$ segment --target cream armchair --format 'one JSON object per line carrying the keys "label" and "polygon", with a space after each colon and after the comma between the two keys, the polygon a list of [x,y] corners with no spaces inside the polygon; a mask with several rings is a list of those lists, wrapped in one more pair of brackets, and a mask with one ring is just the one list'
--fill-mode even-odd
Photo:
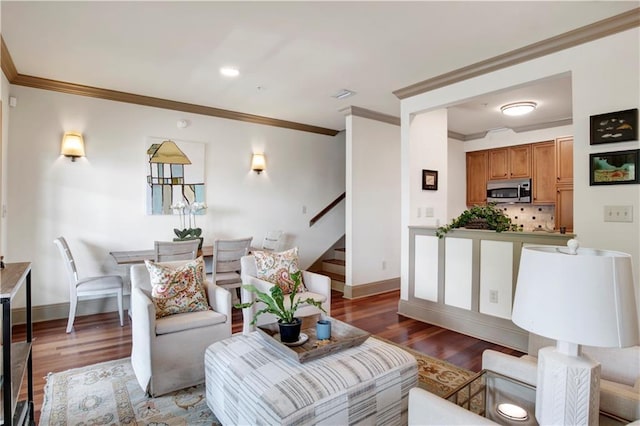
{"label": "cream armchair", "polygon": [[[303,299],[310,298],[322,302],[322,307],[328,315],[330,314],[331,300],[331,281],[329,277],[308,271],[302,271],[303,282],[308,291],[307,292],[299,293],[297,297]],[[270,289],[274,284],[257,278],[257,268],[255,259],[253,255],[243,256],[241,260],[241,275],[243,285],[248,284],[252,284],[261,291],[268,293]],[[250,307],[243,309],[243,333],[246,334],[256,329],[250,324],[256,313],[264,304],[258,303]],[[301,303],[296,312],[296,316],[302,317],[322,313],[319,309],[312,305]],[[261,314],[258,319],[257,325],[265,324],[274,322],[278,319],[271,314]],[[241,292],[241,297],[242,303],[247,303],[255,300],[255,294],[243,288]],[[289,298],[285,296],[285,303],[288,304]]]}
{"label": "cream armchair", "polygon": [[[207,281],[207,295],[209,304],[212,310],[177,314],[156,319],[156,311],[151,296],[150,275],[145,265],[133,265],[131,269],[132,299],[132,348],[131,361],[137,380],[144,391],[151,396],[157,396],[176,390],[199,384],[205,382],[204,363],[205,349],[214,342],[231,336],[231,296],[229,292]],[[182,265],[186,261],[164,262],[164,265]]]}

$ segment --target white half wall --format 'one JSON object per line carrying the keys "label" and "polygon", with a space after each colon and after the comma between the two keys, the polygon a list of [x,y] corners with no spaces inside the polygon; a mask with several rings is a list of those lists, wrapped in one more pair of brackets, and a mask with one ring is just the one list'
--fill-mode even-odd
{"label": "white half wall", "polygon": [[[435,111],[479,95],[570,72],[572,77],[574,154],[574,229],[582,246],[621,251],[631,254],[633,261],[636,299],[638,303],[640,287],[640,185],[589,186],[589,154],[599,152],[638,149],[640,145],[638,141],[591,146],[589,142],[589,119],[591,115],[639,107],[640,81],[640,29],[635,28],[523,63],[402,100],[401,109],[403,156],[407,146],[417,143],[410,134],[412,114],[428,111]],[[634,218],[633,223],[620,223],[604,222],[603,208],[607,205],[620,205],[633,206]],[[406,293],[405,288],[408,284],[408,257],[407,252],[408,230],[403,229],[402,298]],[[404,156],[403,161],[403,177],[409,173],[418,173],[411,168],[416,166]],[[416,202],[412,199],[403,197],[403,213]]]}
{"label": "white half wall", "polygon": [[346,225],[346,285],[356,286],[400,277],[400,192],[400,126],[350,114],[346,119],[347,172]]}
{"label": "white half wall", "polygon": [[[345,190],[345,133],[333,137],[286,129],[66,94],[18,86],[10,86],[11,95],[18,97],[18,107],[11,108],[7,152],[4,164],[6,171],[7,232],[3,236],[2,249],[7,261],[31,261],[33,265],[33,306],[68,302],[68,286],[61,259],[53,243],[54,238],[61,235],[67,238],[82,276],[109,273],[127,274],[126,268],[118,266],[109,255],[110,251],[152,249],[154,240],[170,240],[179,224],[179,216],[150,216],[145,214],[145,180],[148,159],[145,151],[148,136],[205,143],[207,215],[198,217],[198,226],[203,229],[205,244],[212,244],[214,239],[252,236],[258,246],[268,230],[282,230],[286,235],[286,247],[299,246],[302,267],[306,268],[344,234],[344,206],[336,208],[310,228],[308,221]],[[78,130],[84,134],[87,157],[73,162],[59,154],[61,137],[65,130]],[[267,169],[259,175],[249,169],[253,151],[265,152]],[[190,125],[180,130],[176,124],[179,119],[187,119]]]}

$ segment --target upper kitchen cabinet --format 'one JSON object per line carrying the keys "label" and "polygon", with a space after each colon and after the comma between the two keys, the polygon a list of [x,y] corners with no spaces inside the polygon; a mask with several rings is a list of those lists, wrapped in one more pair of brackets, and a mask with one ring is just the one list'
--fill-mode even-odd
{"label": "upper kitchen cabinet", "polygon": [[557,185],[573,185],[573,137],[564,137],[556,139],[556,169]]}
{"label": "upper kitchen cabinet", "polygon": [[488,160],[488,151],[485,150],[481,151],[468,152],[466,155],[466,172],[467,194],[467,205],[470,206],[481,204],[486,204],[487,184]]}
{"label": "upper kitchen cabinet", "polygon": [[556,200],[556,145],[554,141],[546,141],[532,144],[532,156],[533,172],[532,176],[533,196],[533,204],[555,204]]}
{"label": "upper kitchen cabinet", "polygon": [[520,178],[527,178],[531,176],[531,145],[522,145],[493,149],[489,150],[489,180],[494,180]]}

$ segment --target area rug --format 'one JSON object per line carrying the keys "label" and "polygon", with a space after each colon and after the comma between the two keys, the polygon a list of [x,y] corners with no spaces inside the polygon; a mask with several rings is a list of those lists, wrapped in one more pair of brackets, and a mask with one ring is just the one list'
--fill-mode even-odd
{"label": "area rug", "polygon": [[147,397],[139,386],[131,366],[130,358],[125,358],[48,375],[44,391],[44,400],[39,425],[61,426],[66,425],[151,425],[155,426],[204,425],[221,425],[206,404],[204,384],[154,398]]}
{"label": "area rug", "polygon": [[[220,424],[206,404],[204,384],[154,398],[147,398],[136,381],[129,357],[48,375],[44,391],[44,401],[39,424],[43,426],[84,425],[111,425],[115,424],[128,425],[170,426],[177,425],[216,425]],[[419,377],[419,386],[435,394],[442,396],[467,380],[473,373],[455,366],[445,361],[433,358],[376,336],[379,339],[399,347],[413,354],[418,361]]]}

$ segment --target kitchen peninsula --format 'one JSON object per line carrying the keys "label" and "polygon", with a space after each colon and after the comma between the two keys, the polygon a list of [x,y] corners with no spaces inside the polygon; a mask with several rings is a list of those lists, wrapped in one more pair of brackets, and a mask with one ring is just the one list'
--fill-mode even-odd
{"label": "kitchen peninsula", "polygon": [[399,301],[399,314],[423,321],[522,351],[527,352],[528,333],[511,322],[512,303],[515,292],[521,250],[524,245],[554,245],[563,246],[575,235],[544,232],[498,232],[487,230],[454,229],[441,239],[436,236],[436,227],[409,226],[409,270],[408,299]]}

